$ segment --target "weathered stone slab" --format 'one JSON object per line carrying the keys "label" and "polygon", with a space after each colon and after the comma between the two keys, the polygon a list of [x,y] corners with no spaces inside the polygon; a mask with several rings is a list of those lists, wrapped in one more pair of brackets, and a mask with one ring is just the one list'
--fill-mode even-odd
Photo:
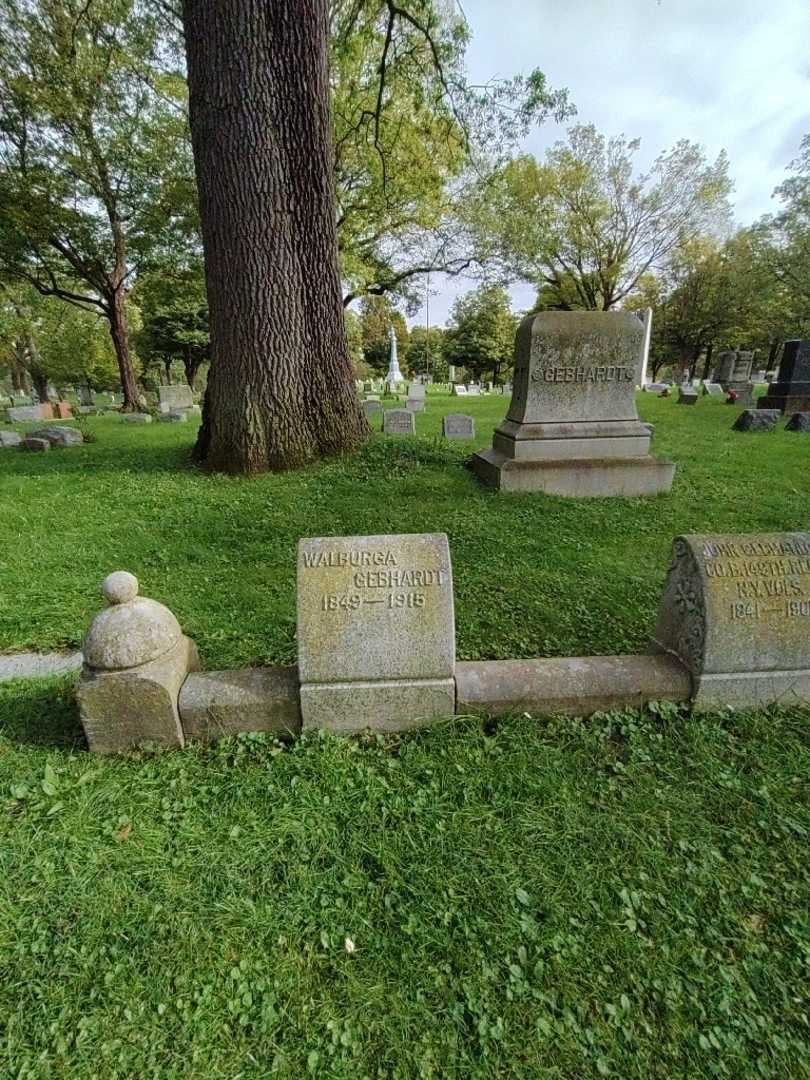
{"label": "weathered stone slab", "polygon": [[742,412],[733,425],[732,430],[741,431],[766,432],[774,430],[781,417],[781,412],[777,410],[749,409]]}
{"label": "weathered stone slab", "polygon": [[475,435],[474,421],[472,417],[464,414],[448,414],[443,417],[443,437],[450,439],[473,439]]}
{"label": "weathered stone slab", "polygon": [[378,399],[368,399],[362,403],[364,411],[367,417],[371,417],[372,415],[380,413],[382,411],[382,405]]}
{"label": "weathered stone slab", "polygon": [[621,708],[639,708],[650,701],[686,701],[690,697],[691,681],[688,671],[678,659],[666,654],[654,656],[599,656],[593,657],[461,662],[456,664],[457,713],[480,710],[492,715],[527,711],[535,715],[564,715],[587,716],[595,712]]}
{"label": "weathered stone slab", "polygon": [[20,444],[20,449],[32,452],[45,452],[51,450],[51,444],[49,440],[41,438],[25,437]]}
{"label": "weathered stone slab", "polygon": [[46,428],[42,428],[31,432],[29,437],[48,440],[52,446],[60,448],[83,444],[83,437],[79,429],[58,425],[53,425]]}
{"label": "weathered stone slab", "polygon": [[674,540],[671,562],[660,606],[655,638],[658,647],[679,657],[693,676],[693,697],[698,707],[756,707],[775,702],[785,704],[810,703],[810,532],[742,535],[686,535]]}
{"label": "weathered stone slab", "polygon": [[7,417],[10,422],[29,422],[44,419],[52,415],[52,406],[39,404],[38,405],[22,406],[7,409]]}
{"label": "weathered stone slab", "polygon": [[417,382],[408,383],[407,394],[407,398],[410,400],[420,400],[424,401],[426,397],[426,388],[424,384]]}
{"label": "weathered stone slab", "polygon": [[703,393],[708,396],[717,397],[725,397],[725,392],[722,386],[716,382],[704,381],[703,386]]}
{"label": "weathered stone slab", "polygon": [[670,489],[675,465],[649,458],[650,430],[640,421],[636,410],[635,393],[644,329],[639,319],[629,312],[544,312],[525,317],[517,332],[515,351],[515,384],[507,417],[495,431],[492,449],[473,455],[473,466],[481,481],[502,490],[551,492],[569,496],[591,495],[596,496],[650,494]]}
{"label": "weathered stone slab", "polygon": [[194,405],[192,389],[186,384],[182,385],[161,386],[158,388],[160,412],[168,412],[174,409],[189,409]]}
{"label": "weathered stone slab", "polygon": [[677,401],[678,404],[693,405],[697,404],[698,396],[697,389],[691,386],[681,385],[679,388],[679,393]]}
{"label": "weathered stone slab", "polygon": [[181,423],[187,423],[190,410],[173,409],[161,413],[159,418],[162,422]]}
{"label": "weathered stone slab", "polygon": [[121,420],[131,423],[152,423],[152,416],[148,413],[142,413],[138,412],[136,413],[125,413],[121,414]]}
{"label": "weathered stone slab", "polygon": [[397,409],[389,409],[384,412],[383,423],[383,430],[384,434],[396,435],[415,435],[415,422],[413,413],[407,410]]}
{"label": "weathered stone slab", "polygon": [[303,730],[323,727],[352,733],[367,728],[398,730],[419,725],[438,715],[452,716],[455,703],[455,641],[452,575],[448,542],[444,534],[407,535],[301,539],[298,552],[298,654]]}
{"label": "weathered stone slab", "polygon": [[236,670],[190,673],[179,694],[179,711],[185,738],[208,741],[243,732],[257,731],[270,732],[282,736],[299,734],[301,726],[299,684],[297,666],[283,667],[249,668]]}
{"label": "weathered stone slab", "polygon": [[425,399],[423,398],[411,399],[409,397],[406,401],[406,410],[413,413],[422,412],[425,410]]}
{"label": "weathered stone slab", "polygon": [[11,431],[0,431],[0,448],[7,448],[19,446],[22,441],[22,436],[15,432]]}
{"label": "weathered stone slab", "polygon": [[481,396],[481,388],[479,384],[469,384],[467,388],[467,394],[470,396]]}
{"label": "weathered stone slab", "polygon": [[797,412],[791,417],[786,426],[786,430],[790,431],[807,433],[810,432],[810,412]]}
{"label": "weathered stone slab", "polygon": [[453,384],[453,388],[451,392],[451,396],[467,396],[467,388],[465,384]]}

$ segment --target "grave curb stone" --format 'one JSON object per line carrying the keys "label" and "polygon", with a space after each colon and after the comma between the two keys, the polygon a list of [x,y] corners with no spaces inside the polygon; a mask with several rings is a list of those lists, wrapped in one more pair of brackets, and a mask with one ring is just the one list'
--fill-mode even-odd
{"label": "grave curb stone", "polygon": [[270,732],[278,736],[298,735],[302,729],[297,665],[190,673],[180,690],[178,706],[185,739],[209,741],[246,731]]}

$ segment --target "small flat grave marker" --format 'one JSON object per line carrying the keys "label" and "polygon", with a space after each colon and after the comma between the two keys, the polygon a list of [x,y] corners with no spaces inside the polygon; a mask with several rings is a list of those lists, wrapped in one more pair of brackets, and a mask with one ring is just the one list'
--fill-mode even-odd
{"label": "small flat grave marker", "polygon": [[746,409],[736,420],[731,430],[737,431],[766,432],[774,430],[782,415],[779,410],[753,409]]}
{"label": "small flat grave marker", "polygon": [[455,708],[455,641],[452,573],[447,536],[443,534],[401,535],[304,539],[299,542],[297,581],[297,638],[303,730],[322,728],[351,733],[371,727],[395,730],[418,725],[438,715],[452,716]]}
{"label": "small flat grave marker", "polygon": [[474,421],[472,417],[464,414],[447,414],[443,419],[443,437],[450,439],[473,439],[475,435]]}
{"label": "small flat grave marker", "polygon": [[415,421],[413,413],[407,410],[397,409],[385,410],[383,421],[383,430],[384,434],[396,435],[415,435]]}

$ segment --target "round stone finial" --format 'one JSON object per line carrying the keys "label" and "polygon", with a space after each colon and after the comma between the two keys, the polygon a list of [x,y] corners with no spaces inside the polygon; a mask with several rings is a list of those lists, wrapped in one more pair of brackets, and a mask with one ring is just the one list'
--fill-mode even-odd
{"label": "round stone finial", "polygon": [[133,668],[159,658],[175,647],[182,637],[180,625],[170,610],[160,603],[138,595],[139,582],[135,576],[125,571],[118,571],[106,576],[102,586],[102,590],[110,606],[95,616],[83,643],[84,662],[88,668],[109,671]]}
{"label": "round stone finial", "polygon": [[134,575],[126,571],[117,571],[107,575],[102,584],[102,592],[110,605],[126,603],[134,599],[138,594],[139,585],[138,580]]}

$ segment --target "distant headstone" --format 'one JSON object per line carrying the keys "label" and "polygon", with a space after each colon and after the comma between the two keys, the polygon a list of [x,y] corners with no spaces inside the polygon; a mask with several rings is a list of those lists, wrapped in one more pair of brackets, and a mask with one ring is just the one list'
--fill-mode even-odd
{"label": "distant headstone", "polygon": [[383,423],[383,430],[384,434],[395,435],[415,435],[415,422],[413,413],[407,410],[397,409],[391,409],[384,412]]}
{"label": "distant headstone", "polygon": [[33,452],[44,452],[51,450],[51,444],[49,440],[41,438],[27,437],[22,440],[20,445],[20,449]]}
{"label": "distant headstone", "polygon": [[38,429],[30,433],[31,438],[48,440],[52,446],[60,448],[83,444],[83,438],[82,434],[78,429],[65,426],[55,425],[46,428]]}
{"label": "distant headstone", "polygon": [[644,328],[632,312],[574,312],[550,311],[526,316],[518,329],[515,348],[515,386],[507,416],[494,433],[492,449],[476,453],[471,462],[482,483],[509,491],[541,491],[564,496],[635,496],[670,490],[675,465],[649,456],[650,433],[637,416],[635,392]]}
{"label": "distant headstone", "polygon": [[451,392],[452,396],[463,396],[467,395],[467,389],[466,385],[462,384],[453,384],[453,388]]}
{"label": "distant headstone", "polygon": [[755,708],[774,702],[786,705],[809,703],[810,696],[810,532],[743,535],[691,535],[676,537],[654,637],[660,648],[679,657],[692,675],[695,706],[713,708],[725,706]]}
{"label": "distant headstone", "polygon": [[777,380],[770,383],[766,395],[759,399],[758,406],[764,409],[778,409],[783,413],[789,413],[810,411],[810,339],[796,339],[785,342]]}
{"label": "distant headstone", "polygon": [[188,409],[194,404],[192,390],[186,383],[180,385],[160,386],[158,390],[160,411],[164,413],[180,409]]}
{"label": "distant headstone", "polygon": [[810,433],[810,412],[799,412],[792,415],[786,426],[786,430],[796,432]]}
{"label": "distant headstone", "polygon": [[448,414],[443,417],[443,437],[450,439],[471,439],[475,437],[474,421],[472,417],[462,414]]}
{"label": "distant headstone", "polygon": [[0,431],[0,448],[7,448],[19,446],[22,441],[22,436],[15,432],[11,431]]}
{"label": "distant headstone", "polygon": [[425,398],[416,398],[414,399],[409,397],[406,401],[406,409],[413,413],[425,411]]}
{"label": "distant headstone", "polygon": [[733,425],[732,430],[748,432],[768,432],[774,430],[781,417],[780,410],[749,409],[742,412]]}
{"label": "distant headstone", "polygon": [[468,396],[480,396],[481,392],[481,388],[479,384],[474,384],[468,384],[467,390]]}
{"label": "distant headstone", "polygon": [[448,542],[444,533],[302,539],[299,544],[297,582],[297,643],[303,729],[327,728],[343,732],[357,732],[369,727],[391,731],[416,726],[436,716],[452,716],[455,708],[455,642],[452,574]]}
{"label": "distant headstone", "polygon": [[27,422],[39,420],[47,418],[52,415],[52,407],[49,405],[35,404],[35,405],[10,408],[7,411],[8,420],[11,422]]}
{"label": "distant headstone", "polygon": [[679,395],[677,400],[677,404],[695,405],[698,399],[698,391],[691,385],[681,385],[679,388]]}
{"label": "distant headstone", "polygon": [[367,418],[371,418],[374,415],[383,411],[381,403],[376,399],[369,399],[363,402],[363,409]]}
{"label": "distant headstone", "polygon": [[703,391],[704,395],[715,397],[725,397],[725,392],[722,386],[718,383],[714,382],[704,381],[703,386]]}
{"label": "distant headstone", "polygon": [[667,384],[660,382],[649,382],[641,388],[646,392],[659,393],[663,390],[669,388]]}
{"label": "distant headstone", "polygon": [[718,354],[714,381],[720,384],[727,395],[731,391],[735,391],[737,404],[744,405],[753,405],[753,386],[751,382],[751,373],[753,366],[754,353],[750,351],[742,351],[726,350]]}
{"label": "distant headstone", "polygon": [[133,423],[152,423],[152,416],[147,413],[123,413],[121,416],[122,421]]}
{"label": "distant headstone", "polygon": [[419,382],[413,382],[408,384],[407,393],[407,398],[410,400],[425,400],[426,396],[426,389],[425,385]]}

